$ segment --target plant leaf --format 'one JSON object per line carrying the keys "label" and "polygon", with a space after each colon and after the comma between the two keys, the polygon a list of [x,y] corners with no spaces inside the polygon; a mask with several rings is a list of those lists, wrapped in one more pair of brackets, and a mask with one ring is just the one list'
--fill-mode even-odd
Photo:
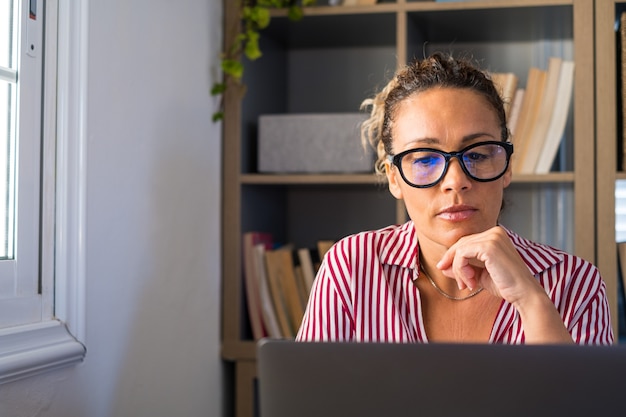
{"label": "plant leaf", "polygon": [[212,88],[211,90],[211,94],[212,96],[216,96],[224,93],[226,89],[226,84],[222,82],[223,83],[215,83]]}
{"label": "plant leaf", "polygon": [[230,59],[226,59],[222,61],[222,70],[227,74],[238,80],[242,78],[243,74],[243,64],[236,60]]}
{"label": "plant leaf", "polygon": [[259,46],[259,33],[254,31],[248,31],[247,41],[244,50],[246,57],[252,61],[257,59],[262,56]]}
{"label": "plant leaf", "polygon": [[243,33],[239,33],[234,38],[231,45],[221,54],[222,60],[235,56],[239,54],[241,50],[241,45],[246,41],[246,35]]}
{"label": "plant leaf", "polygon": [[288,18],[293,21],[298,21],[302,19],[303,17],[303,12],[301,8],[297,6],[290,6],[288,10]]}
{"label": "plant leaf", "polygon": [[217,122],[223,120],[224,116],[224,114],[222,111],[218,111],[218,112],[213,113],[212,117],[212,121],[215,122]]}
{"label": "plant leaf", "polygon": [[271,18],[269,9],[264,7],[256,7],[256,23],[259,29],[263,29],[267,27],[269,25]]}
{"label": "plant leaf", "polygon": [[[297,4],[301,3],[303,7],[315,5],[318,1],[314,0],[242,0],[239,4],[242,19],[245,25],[245,30],[235,36],[232,44],[221,57],[221,66],[224,73],[240,83],[243,75],[244,67],[238,56],[242,52],[251,61],[255,60],[262,56],[259,45],[259,30],[266,28],[270,23],[271,15],[270,8],[288,9],[288,18],[293,21],[301,20],[304,14],[302,8]],[[224,82],[215,82],[211,90],[211,96],[223,95],[228,85]],[[224,112],[220,110],[212,114],[213,123],[224,119]]]}
{"label": "plant leaf", "polygon": [[244,7],[243,12],[243,17],[247,24],[251,24],[258,29],[262,29],[266,28],[269,24],[271,18],[270,16],[270,12],[268,8],[257,5],[253,7]]}

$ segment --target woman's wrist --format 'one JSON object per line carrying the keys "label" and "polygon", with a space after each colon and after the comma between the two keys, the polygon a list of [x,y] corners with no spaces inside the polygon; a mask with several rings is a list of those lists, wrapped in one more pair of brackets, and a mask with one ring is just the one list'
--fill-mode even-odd
{"label": "woman's wrist", "polygon": [[555,309],[555,307],[542,286],[540,285],[533,279],[532,283],[522,290],[514,300],[509,301],[523,317],[525,312],[531,312],[536,311],[536,309]]}
{"label": "woman's wrist", "polygon": [[536,289],[527,293],[513,304],[520,315],[525,335],[525,342],[529,344],[534,343],[573,343],[571,336],[567,330],[554,304],[545,291],[541,286],[537,285]]}

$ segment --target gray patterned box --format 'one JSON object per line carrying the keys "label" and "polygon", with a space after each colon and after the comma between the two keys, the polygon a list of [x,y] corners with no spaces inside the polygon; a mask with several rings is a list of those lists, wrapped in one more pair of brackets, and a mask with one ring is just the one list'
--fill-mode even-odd
{"label": "gray patterned box", "polygon": [[373,149],[364,150],[360,140],[360,126],[367,116],[361,113],[318,113],[314,114],[297,114],[263,115],[259,116],[258,161],[258,168],[261,173],[351,173],[373,172],[374,154]]}

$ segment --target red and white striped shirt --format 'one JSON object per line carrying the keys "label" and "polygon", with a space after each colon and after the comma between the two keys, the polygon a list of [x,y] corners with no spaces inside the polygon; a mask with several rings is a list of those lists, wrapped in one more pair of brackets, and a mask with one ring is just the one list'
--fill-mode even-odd
{"label": "red and white striped shirt", "polygon": [[[400,225],[390,226],[379,230],[364,232],[349,236],[336,243],[325,256],[313,286],[304,317],[296,339],[300,341],[417,342],[428,342],[423,320],[419,290],[412,282],[419,275],[418,260],[419,249],[413,221]],[[596,267],[583,259],[551,247],[533,242],[507,230],[510,238],[530,270],[551,298],[574,341],[580,344],[612,344],[614,340],[605,285]],[[524,332],[519,314],[510,303],[502,301],[489,338],[489,343],[524,344]]]}

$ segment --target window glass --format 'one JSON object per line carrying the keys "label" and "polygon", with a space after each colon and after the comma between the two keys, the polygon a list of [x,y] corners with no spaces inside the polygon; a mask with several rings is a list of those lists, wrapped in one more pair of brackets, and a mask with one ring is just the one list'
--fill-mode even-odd
{"label": "window glass", "polygon": [[0,3],[0,260],[13,259],[14,251],[14,242],[15,164],[16,104],[16,89],[17,74],[15,70],[16,60],[14,54],[16,50],[17,28],[13,23],[15,17],[13,4],[12,0],[5,0]]}
{"label": "window glass", "polygon": [[11,50],[13,31],[13,27],[12,23],[13,17],[13,0],[2,0],[0,3],[0,67],[11,68]]}
{"label": "window glass", "polygon": [[41,205],[42,124],[43,88],[44,75],[42,46],[43,24],[43,13],[32,14],[32,5],[42,0],[0,0],[0,324],[23,323],[37,317],[41,320],[40,307],[34,307],[33,300],[41,299],[41,263],[40,254],[41,232],[40,228],[42,216]]}

